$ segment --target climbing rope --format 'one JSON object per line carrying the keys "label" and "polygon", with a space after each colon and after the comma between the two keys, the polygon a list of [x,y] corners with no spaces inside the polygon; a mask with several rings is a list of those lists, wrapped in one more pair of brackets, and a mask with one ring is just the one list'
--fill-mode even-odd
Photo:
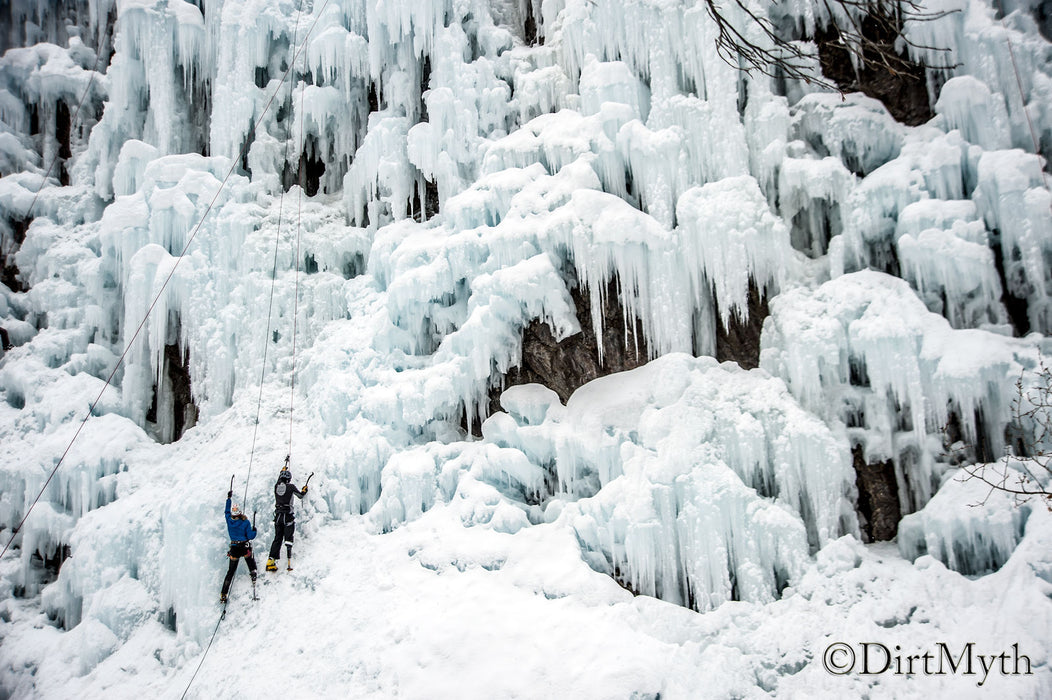
{"label": "climbing rope", "polygon": [[[263,340],[262,363],[256,413],[254,422],[248,469],[245,482],[244,496],[242,502],[247,505],[249,488],[260,419],[266,364],[270,342],[271,326],[277,275],[277,268],[285,190],[284,183],[279,183],[280,190],[277,227],[276,227],[266,331]],[[286,119],[286,134],[282,163],[288,163],[289,143],[292,129]],[[297,43],[299,26],[302,15],[302,2],[301,0],[290,51],[294,51]],[[292,81],[289,81],[288,88],[290,107],[292,103],[293,88]],[[297,296],[298,294],[298,246],[295,262],[297,273]],[[294,66],[298,51],[290,62],[290,69]],[[295,331],[293,337],[293,357],[295,352]],[[302,143],[299,149],[302,153]],[[291,445],[288,453],[291,454]]]}
{"label": "climbing rope", "polygon": [[[231,175],[247,153],[250,144],[246,141],[236,159],[232,159],[231,165],[203,214],[201,216],[150,305],[142,320],[126,344],[113,369],[106,378],[104,385],[81,421],[75,433],[38,493],[13,531],[0,556],[5,556],[32,511],[37,504],[81,433],[86,422],[94,413],[97,406],[116,373],[123,363],[127,355],[174,275],[178,267],[219,197]],[[258,129],[299,56],[307,44],[307,40],[313,31],[330,0],[326,0],[305,35],[303,44],[297,52],[294,60],[285,71],[279,84],[269,99],[253,126],[251,134]]]}
{"label": "climbing rope", "polygon": [[185,699],[186,695],[202,666],[215,638],[221,623],[225,617],[226,613],[225,605],[214,630],[210,640],[202,656],[198,666],[183,692],[181,700]]}
{"label": "climbing rope", "polygon": [[[300,247],[302,223],[302,202],[304,186],[303,169],[303,159],[302,154],[298,163],[297,179],[299,184],[297,207],[296,249],[295,258],[295,279],[294,302],[292,348],[292,358],[289,409],[289,434],[287,455],[291,457],[293,440],[293,414],[295,390],[296,366],[296,356],[298,332],[298,316],[299,286],[301,251]],[[303,131],[303,103],[305,91],[301,90],[299,116],[299,145],[301,154],[303,153],[304,138]]]}

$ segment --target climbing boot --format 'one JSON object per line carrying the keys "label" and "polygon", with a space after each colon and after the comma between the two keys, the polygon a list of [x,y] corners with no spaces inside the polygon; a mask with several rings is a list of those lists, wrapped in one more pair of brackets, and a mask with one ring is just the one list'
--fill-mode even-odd
{"label": "climbing boot", "polygon": [[266,571],[277,571],[276,561],[272,558],[269,558],[266,564]]}

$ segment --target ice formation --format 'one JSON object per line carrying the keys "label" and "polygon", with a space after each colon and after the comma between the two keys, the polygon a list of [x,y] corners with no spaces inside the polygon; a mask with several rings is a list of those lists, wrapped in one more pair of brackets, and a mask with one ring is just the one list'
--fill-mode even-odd
{"label": "ice formation", "polygon": [[544,388],[534,385],[508,390],[501,399],[513,414],[496,414],[483,425],[485,440],[521,451],[536,463],[552,465],[559,492],[574,496],[596,494],[567,507],[561,517],[570,519],[587,556],[598,556],[602,568],[615,573],[634,590],[706,611],[730,599],[768,601],[801,572],[808,555],[808,540],[815,549],[846,532],[857,533],[855,515],[848,500],[853,481],[848,453],[827,428],[799,407],[779,381],[760,373],[719,365],[712,359],[670,354],[632,372],[596,380],[577,392],[565,408],[554,397],[543,414],[519,398],[529,388],[535,395]]}
{"label": "ice formation", "polygon": [[[955,570],[967,574],[980,574],[1000,568],[1009,558],[1022,537],[1034,504],[1029,502],[1020,503],[1011,495],[994,489],[979,479],[964,474],[953,479],[920,511],[906,517],[901,524],[898,543],[903,555],[911,559],[928,554]],[[1022,473],[1016,465],[990,465],[990,478],[996,481],[1004,471],[1009,475],[1010,483],[1015,484],[1015,475]],[[965,501],[976,507],[966,509],[960,508],[960,501]]]}
{"label": "ice formation", "polygon": [[1036,380],[1040,346],[1032,340],[1011,339],[989,331],[951,328],[946,319],[930,312],[903,280],[869,270],[838,277],[813,290],[797,288],[774,299],[764,332],[761,366],[782,379],[804,407],[847,428],[851,442],[863,446],[868,461],[891,460],[895,463],[902,512],[911,512],[929,500],[939,484],[945,464],[939,466],[944,429],[953,419],[972,444],[980,437],[990,441],[989,452],[1000,455],[1018,378],[1027,386]]}
{"label": "ice formation", "polygon": [[[1052,205],[1046,162],[1052,140],[1052,65],[1036,2],[999,9],[985,0],[939,0],[929,21],[906,20],[899,48],[925,72],[930,121],[902,125],[877,98],[730,66],[718,53],[712,5],[661,0],[347,0],[299,1],[78,0],[57,5],[24,0],[4,4],[0,46],[0,322],[8,346],[0,350],[0,538],[14,543],[0,565],[0,695],[46,695],[76,687],[91,696],[135,675],[155,689],[192,666],[213,628],[222,495],[232,471],[245,509],[267,519],[272,466],[290,451],[298,474],[315,473],[296,549],[309,562],[315,541],[397,572],[394,584],[360,574],[338,581],[308,564],[309,584],[281,589],[318,602],[364,591],[394,608],[396,594],[432,574],[424,606],[459,611],[456,600],[505,596],[560,632],[595,624],[626,648],[641,640],[647,662],[611,668],[595,688],[558,675],[546,650],[533,670],[579,697],[692,697],[798,693],[817,679],[830,694],[874,693],[868,685],[826,685],[817,636],[791,649],[757,639],[845,616],[859,635],[899,626],[963,636],[929,579],[963,597],[1011,582],[1026,602],[1008,613],[1035,657],[1048,650],[1049,520],[1038,506],[983,499],[976,482],[959,482],[957,466],[1047,450],[1036,424],[1013,416],[1013,398],[1040,385],[1052,322]],[[611,307],[624,311],[619,335],[648,361],[642,367],[590,381],[565,400],[542,384],[505,385],[528,358],[530,328],[545,326],[553,344],[603,336]],[[772,47],[753,11],[823,68],[822,37],[839,21],[861,21],[867,6],[798,2],[721,6],[725,19],[758,47]],[[900,522],[897,549],[868,543],[857,469],[888,464]],[[383,648],[369,647],[352,674],[359,696],[423,695],[415,670],[385,666]],[[912,582],[886,626],[844,590],[874,590],[900,578]],[[747,370],[730,360],[743,329],[757,331],[759,367]],[[347,623],[349,633],[402,641],[416,628],[397,616],[377,634]],[[1035,696],[1052,686],[1047,662],[1007,694]],[[465,696],[515,694],[497,672]],[[474,629],[483,655],[501,646],[484,625]],[[333,615],[357,624],[366,613],[335,607]],[[475,669],[467,651],[448,682]]]}

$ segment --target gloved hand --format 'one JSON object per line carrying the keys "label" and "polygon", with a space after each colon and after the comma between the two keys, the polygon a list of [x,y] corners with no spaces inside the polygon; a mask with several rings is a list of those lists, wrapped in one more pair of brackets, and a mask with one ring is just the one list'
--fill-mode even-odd
{"label": "gloved hand", "polygon": [[304,495],[306,495],[308,489],[307,485],[304,485],[301,490]]}
{"label": "gloved hand", "polygon": [[228,493],[228,499],[232,498],[232,490],[229,490]]}

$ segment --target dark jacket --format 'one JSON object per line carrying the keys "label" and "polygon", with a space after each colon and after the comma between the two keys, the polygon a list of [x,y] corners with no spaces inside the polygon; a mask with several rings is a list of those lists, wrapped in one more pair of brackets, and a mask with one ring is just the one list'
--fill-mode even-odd
{"label": "dark jacket", "polygon": [[301,499],[305,495],[290,481],[282,481],[280,478],[276,483],[274,488],[275,500],[275,509],[277,513],[291,514],[293,510],[292,503],[292,499],[293,495]]}
{"label": "dark jacket", "polygon": [[257,533],[248,518],[242,514],[236,517],[231,515],[231,499],[227,498],[225,512],[229,536],[232,542],[246,542],[254,539]]}

